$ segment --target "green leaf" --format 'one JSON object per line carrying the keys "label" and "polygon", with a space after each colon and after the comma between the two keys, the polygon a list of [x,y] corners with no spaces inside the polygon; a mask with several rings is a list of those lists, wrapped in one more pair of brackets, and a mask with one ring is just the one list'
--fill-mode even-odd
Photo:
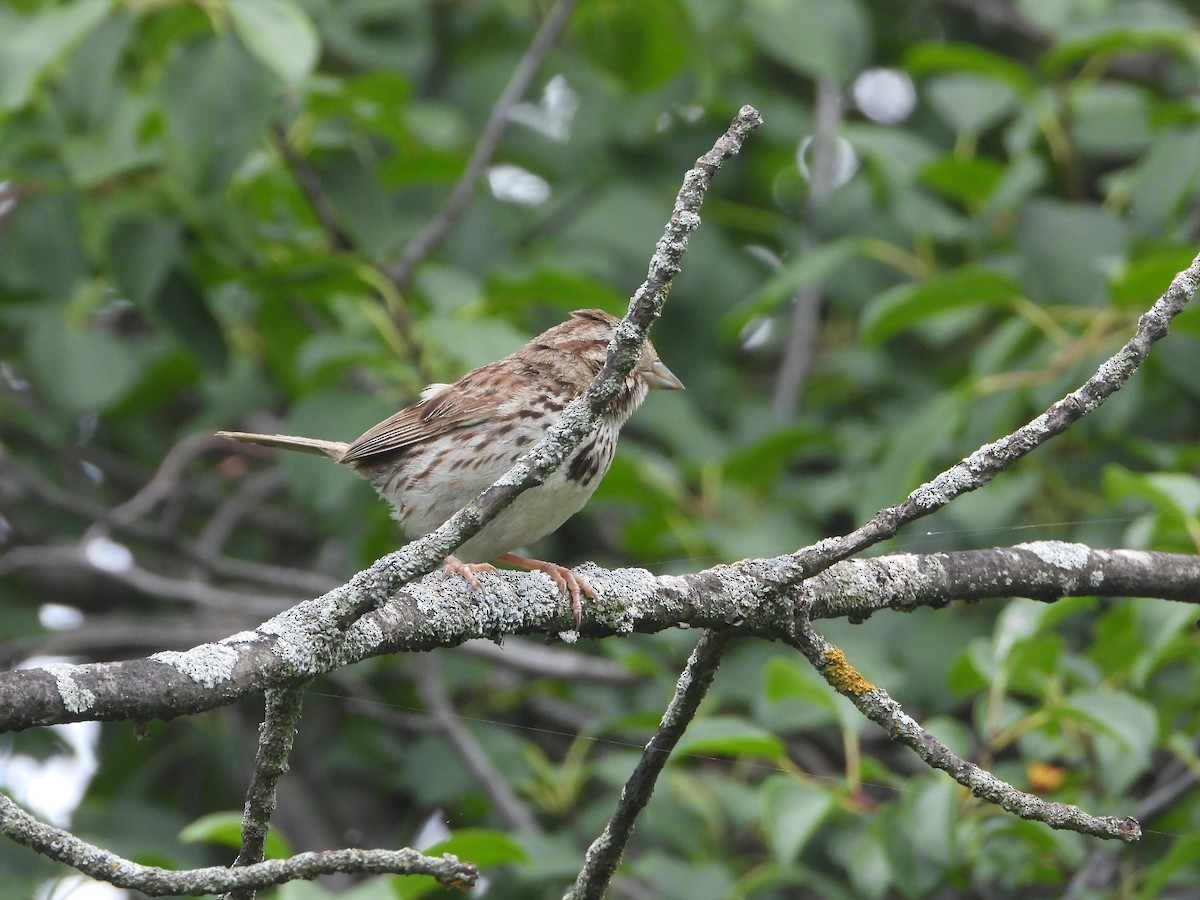
{"label": "green leaf", "polygon": [[290,85],[295,85],[311,73],[317,61],[320,47],[318,34],[307,14],[290,0],[225,0],[236,33],[249,50],[264,64]]}
{"label": "green leaf", "polygon": [[111,0],[77,0],[61,5],[44,7],[33,15],[23,16],[0,9],[0,111],[13,111],[28,103],[38,82],[58,59],[79,41],[107,15],[112,5]]}
{"label": "green leaf", "polygon": [[952,862],[956,856],[955,837],[955,822],[961,808],[959,789],[952,780],[936,772],[908,780],[906,784],[899,819],[909,837],[907,842],[920,862],[927,868],[938,869]]}
{"label": "green leaf", "polygon": [[1139,897],[1149,898],[1170,896],[1172,884],[1194,883],[1194,873],[1200,869],[1200,834],[1173,834],[1174,839],[1165,853],[1144,869],[1139,888]]}
{"label": "green leaf", "polygon": [[857,518],[867,518],[876,510],[895,502],[937,470],[944,456],[951,452],[950,437],[961,428],[969,403],[960,392],[944,392],[927,401],[924,406],[908,415],[902,422],[892,424],[880,457],[860,481],[854,500]]}
{"label": "green leaf", "polygon": [[[1156,135],[1153,143],[1134,165],[1119,178],[1115,196],[1129,196],[1131,220],[1138,234],[1155,237],[1161,240],[1189,206],[1200,181],[1200,126]],[[1156,293],[1162,293],[1163,284]]]}
{"label": "green leaf", "polygon": [[529,855],[520,843],[504,832],[482,828],[464,828],[456,831],[448,838],[421,851],[432,856],[450,853],[481,867],[498,865],[509,862],[523,862],[529,860]]}
{"label": "green leaf", "polygon": [[31,371],[35,378],[61,409],[71,413],[88,412],[107,409],[117,403],[136,383],[141,371],[142,356],[130,342],[92,328],[65,324],[51,310],[40,316],[27,335],[26,353]]}
{"label": "green leaf", "polygon": [[270,75],[232,36],[227,34],[193,43],[177,45],[170,56],[161,80],[162,99],[172,157],[187,182],[198,192],[217,191],[225,185],[253,148],[263,143],[273,109],[274,89]]}
{"label": "green leaf", "polygon": [[864,340],[880,342],[927,319],[950,311],[974,307],[996,307],[1009,305],[1023,294],[1019,281],[1006,274],[978,266],[964,266],[924,282],[904,284],[884,293],[866,309],[861,326]]}
{"label": "green leaf", "polygon": [[813,77],[830,76],[845,84],[862,68],[870,50],[871,32],[868,18],[857,0],[746,0],[740,10],[745,29],[763,52],[796,71]]}
{"label": "green leaf", "polygon": [[991,127],[1019,108],[1021,96],[1006,83],[988,76],[955,73],[936,76],[929,79],[925,87],[925,94],[930,104],[956,133],[979,134]]}
{"label": "green leaf", "polygon": [[774,656],[767,661],[763,669],[763,695],[766,700],[776,702],[786,699],[796,699],[818,707],[825,707],[831,712],[835,712],[835,699],[837,695],[811,667],[786,657]]}
{"label": "green leaf", "polygon": [[127,91],[121,77],[121,63],[135,35],[135,17],[127,6],[117,6],[112,14],[92,28],[70,55],[60,86],[63,105],[75,122],[84,123],[91,129],[103,129],[117,107],[134,99]]}
{"label": "green leaf", "polygon": [[122,220],[115,224],[110,233],[107,247],[108,259],[118,288],[132,300],[144,307],[157,294],[169,271],[176,261],[180,247],[181,227],[177,221],[138,216]]}
{"label": "green leaf", "polygon": [[763,668],[763,704],[755,717],[774,732],[794,729],[810,730],[836,724],[845,734],[854,734],[862,725],[864,720],[852,703],[832,689],[806,662],[773,656]]}
{"label": "green leaf", "polygon": [[148,168],[160,161],[161,149],[157,143],[152,144],[145,139],[146,122],[154,116],[156,111],[149,97],[121,95],[104,121],[96,125],[88,134],[67,139],[61,144],[61,157],[73,184],[80,188],[93,188],[115,177],[135,170]]}
{"label": "green leaf", "polygon": [[932,162],[923,168],[920,174],[921,182],[944,196],[959,202],[972,211],[985,204],[1002,181],[1008,171],[1003,165],[990,159],[978,157],[968,159],[946,156]]}
{"label": "green leaf", "polygon": [[686,9],[678,0],[658,0],[648,3],[637,0],[592,0],[581,5],[571,18],[571,27],[583,50],[592,61],[622,81],[632,90],[644,90],[675,77],[686,64],[692,48]]}
{"label": "green leaf", "polygon": [[836,276],[839,271],[862,255],[866,247],[864,239],[857,237],[844,237],[795,254],[773,274],[734,312],[730,313],[723,325],[729,333],[736,334],[755,318],[775,311],[785,303],[801,288],[821,285]]}
{"label": "green leaf", "polygon": [[836,809],[839,801],[837,795],[812,784],[806,783],[784,775],[773,775],[766,780],[761,788],[763,825],[774,860],[781,866],[791,865],[828,815]]}
{"label": "green leaf", "polygon": [[572,310],[593,307],[618,311],[627,301],[627,297],[609,285],[583,274],[563,269],[544,267],[519,275],[496,273],[489,276],[485,286],[486,303],[489,309],[512,313],[524,312],[532,306],[548,305],[564,313]]}
{"label": "green leaf", "polygon": [[935,72],[973,73],[1003,82],[1025,98],[1033,95],[1038,89],[1037,81],[1027,69],[1011,59],[975,45],[937,42],[925,42],[917,44],[906,53],[904,63],[907,70],[915,77]]}
{"label": "green leaf", "polygon": [[1188,61],[1194,52],[1194,27],[1186,12],[1181,8],[1154,0],[1130,0],[1109,7],[1097,15],[1081,17],[1070,22],[1057,44],[1040,58],[1041,68],[1052,76],[1060,75],[1073,65],[1119,54],[1127,54],[1137,51],[1168,52]]}
{"label": "green leaf", "polygon": [[708,756],[759,757],[775,758],[784,752],[782,742],[774,735],[749,723],[743,719],[731,716],[715,716],[698,720],[692,724],[678,744],[674,755],[679,758],[685,755]]}
{"label": "green leaf", "polygon": [[1008,603],[997,619],[993,637],[993,658],[995,663],[1000,664],[1007,660],[1015,645],[1037,633],[1043,618],[1050,607],[1046,604],[1023,598],[1017,598]]}
{"label": "green leaf", "polygon": [[[239,849],[242,841],[242,813],[234,811],[212,813],[198,818],[182,829],[178,839],[183,843],[212,843]],[[291,855],[291,850],[287,840],[274,828],[267,835],[265,846],[265,859],[280,859]]]}
{"label": "green leaf", "polygon": [[1195,254],[1193,247],[1181,247],[1155,250],[1132,261],[1122,270],[1114,274],[1108,291],[1115,303],[1144,310],[1161,294],[1177,273],[1188,267]]}
{"label": "green leaf", "polygon": [[1034,200],[1023,208],[1016,228],[1015,239],[1022,264],[1022,282],[1029,298],[1045,303],[1061,303],[1074,306],[1097,306],[1107,302],[1106,286],[1108,273],[1121,266],[1127,251],[1127,226],[1111,211],[1087,204],[1071,204],[1055,200]]}
{"label": "green leaf", "polygon": [[1128,158],[1141,152],[1157,137],[1151,126],[1151,98],[1145,90],[1132,85],[1101,82],[1080,87],[1072,96],[1070,131],[1078,153],[1091,157]]}
{"label": "green leaf", "polygon": [[79,203],[73,194],[58,193],[17,202],[17,206],[11,213],[11,221],[0,237],[4,247],[0,257],[0,282],[13,292],[39,294],[56,300],[70,294],[75,284],[86,272],[87,262],[80,234]]}
{"label": "green leaf", "polygon": [[223,332],[208,307],[204,295],[191,278],[176,270],[167,275],[153,300],[154,313],[189,351],[211,369],[221,371],[226,367],[228,353]]}
{"label": "green leaf", "polygon": [[1092,723],[1097,729],[1096,751],[1102,766],[1101,776],[1107,789],[1114,795],[1124,790],[1150,768],[1159,730],[1158,716],[1154,707],[1128,693],[1096,690],[1076,693],[1065,699],[1054,711],[1066,711],[1074,717]]}

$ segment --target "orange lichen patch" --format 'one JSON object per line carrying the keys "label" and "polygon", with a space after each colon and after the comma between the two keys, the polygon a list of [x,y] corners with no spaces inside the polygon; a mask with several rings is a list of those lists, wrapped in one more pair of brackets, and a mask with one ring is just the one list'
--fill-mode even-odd
{"label": "orange lichen patch", "polygon": [[821,662],[823,675],[830,684],[840,693],[847,694],[860,695],[876,689],[874,685],[862,676],[846,659],[844,654],[840,649],[831,646],[822,656]]}
{"label": "orange lichen patch", "polygon": [[1042,792],[1054,791],[1062,787],[1067,779],[1068,773],[1066,769],[1060,766],[1038,762],[1031,762],[1026,765],[1026,774],[1031,786],[1035,791]]}

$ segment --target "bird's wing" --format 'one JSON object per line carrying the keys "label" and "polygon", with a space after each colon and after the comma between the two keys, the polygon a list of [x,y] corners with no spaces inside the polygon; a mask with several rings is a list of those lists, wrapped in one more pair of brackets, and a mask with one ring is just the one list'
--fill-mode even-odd
{"label": "bird's wing", "polygon": [[[399,411],[370,429],[352,443],[338,461],[342,463],[351,463],[373,456],[397,452],[440,435],[484,422],[495,414],[499,406],[499,396],[491,392],[462,391],[457,384],[452,386],[432,385],[424,391],[420,402]],[[442,388],[431,392],[433,387]]]}

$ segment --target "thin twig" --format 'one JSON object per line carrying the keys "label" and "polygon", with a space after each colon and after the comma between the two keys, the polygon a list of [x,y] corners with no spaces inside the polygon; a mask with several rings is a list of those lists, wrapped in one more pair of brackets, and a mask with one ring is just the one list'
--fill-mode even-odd
{"label": "thin twig", "polygon": [[731,633],[708,630],[701,637],[678,680],[675,692],[654,735],[647,744],[635,769],[623,788],[617,808],[603,831],[587,850],[585,863],[574,884],[563,896],[570,900],[586,900],[603,896],[620,861],[638,816],[649,801],[659,775],[665,766],[672,751],[693,719],[700,703],[707,693],[725,650],[731,639]]}
{"label": "thin twig", "polygon": [[355,250],[355,243],[341,225],[325,190],[316,173],[296,151],[282,123],[274,122],[270,130],[276,147],[317,219],[332,249],[339,251]]}
{"label": "thin twig", "polygon": [[195,548],[213,556],[219,556],[223,547],[240,523],[270,495],[281,488],[285,482],[278,468],[259,471],[239,479],[237,493],[217,507],[194,542]]}
{"label": "thin twig", "polygon": [[522,99],[546,56],[557,40],[578,0],[559,0],[548,14],[494,105],[465,170],[456,182],[440,212],[406,244],[398,261],[387,268],[386,274],[400,290],[405,289],[415,268],[450,232],[468,207],[474,189],[490,164],[509,125],[511,109]]}
{"label": "thin twig", "polygon": [[0,830],[17,842],[98,880],[153,896],[178,895],[198,896],[244,888],[263,888],[296,880],[309,880],[321,875],[337,873],[372,874],[428,874],[447,886],[468,887],[474,884],[478,876],[476,867],[450,854],[430,857],[408,848],[397,850],[361,850],[351,849],[301,853],[287,859],[269,860],[245,867],[229,868],[220,866],[178,871],[139,864],[81,840],[67,831],[38,821],[5,795],[0,794]]}
{"label": "thin twig", "polygon": [[724,162],[738,153],[745,138],[761,124],[761,115],[752,107],[744,106],[712,148],[686,173],[671,216],[651,258],[647,278],[636,291],[608,349],[606,362],[583,396],[571,402],[543,440],[478,497],[432,533],[409,543],[353,577],[344,587],[331,592],[337,607],[329,626],[335,634],[367,612],[383,605],[395,590],[434,569],[524,491],[543,482],[594,429],[603,411],[623,387],[624,379],[637,362],[651,324],[659,315],[687,247],[689,235],[700,225],[699,209],[713,178]]}
{"label": "thin twig", "polygon": [[[307,596],[322,594],[336,585],[330,578],[309,571],[246,561],[224,556],[196,542],[183,539],[176,535],[166,535],[155,525],[136,519],[128,521],[113,521],[113,510],[74,492],[65,490],[8,456],[0,455],[0,476],[14,480],[49,506],[83,518],[94,524],[101,522],[111,525],[114,531],[175,549],[191,560],[204,566],[214,575],[248,581]],[[261,516],[262,511],[261,507],[254,510],[254,515]]]}
{"label": "thin twig", "polygon": [[215,587],[193,579],[168,576],[140,567],[131,554],[127,562],[118,562],[107,568],[90,561],[86,544],[17,547],[0,556],[0,577],[24,569],[47,569],[60,573],[74,569],[94,575],[101,575],[146,595],[164,600],[176,601],[202,608],[236,613],[256,619],[276,613],[293,602],[292,597],[257,595]]}
{"label": "thin twig", "polygon": [[[801,286],[792,296],[792,315],[774,391],[773,406],[781,416],[793,416],[798,409],[801,395],[815,356],[821,299],[820,290],[815,286]],[[832,75],[818,78],[814,110],[815,127],[811,145],[811,163],[808,174],[809,190],[806,208],[809,220],[816,216],[838,185],[839,148],[838,139],[843,120],[843,105],[841,85]],[[804,254],[815,248],[817,243],[810,223],[799,240],[797,252]]]}
{"label": "thin twig", "polygon": [[1042,822],[1055,829],[1068,830],[1096,837],[1134,843],[1141,838],[1141,826],[1131,817],[1093,816],[1070,804],[1046,801],[1017,789],[977,766],[961,758],[927,732],[884,691],[863,678],[846,659],[845,655],[816,632],[806,618],[798,617],[794,636],[788,642],[802,652],[813,666],[832,687],[851,701],[862,714],[882,728],[892,740],[915,751],[928,765],[946,772],[975,796],[1022,818]]}
{"label": "thin twig", "polygon": [[1065,431],[1079,419],[1101,406],[1111,395],[1124,386],[1146,358],[1152,345],[1167,335],[1171,322],[1195,294],[1200,280],[1200,254],[1187,268],[1177,274],[1164,294],[1140,317],[1135,334],[1123,347],[1101,365],[1085,383],[1049,407],[1046,411],[1010,434],[984,446],[910,493],[902,503],[879,511],[861,527],[841,537],[829,538],[772,561],[782,583],[791,584],[895,535],[902,526],[938,510],[957,497],[981,487],[1041,445]]}
{"label": "thin twig", "polygon": [[187,465],[204,452],[219,445],[219,440],[208,432],[190,434],[174,445],[164,456],[155,474],[133,497],[109,511],[109,522],[124,524],[143,518],[158,504],[171,495],[179,482]]}
{"label": "thin twig", "polygon": [[458,652],[472,655],[504,668],[536,677],[579,683],[625,686],[640,682],[642,677],[622,664],[606,658],[582,652],[576,652],[559,645],[552,647],[519,638],[512,638],[498,644],[492,640],[481,639],[466,642],[458,648]]}
{"label": "thin twig", "polygon": [[[267,691],[264,720],[261,725],[254,771],[247,793],[242,823],[242,845],[233,866],[243,867],[262,862],[265,857],[266,840],[277,803],[276,790],[279,779],[288,771],[290,757],[301,714],[304,694],[307,684]],[[244,887],[229,892],[226,900],[254,900],[256,888]]]}

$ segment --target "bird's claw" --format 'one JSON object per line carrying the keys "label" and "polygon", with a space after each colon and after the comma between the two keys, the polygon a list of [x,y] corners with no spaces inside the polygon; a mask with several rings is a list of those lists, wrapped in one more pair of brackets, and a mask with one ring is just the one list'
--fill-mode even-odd
{"label": "bird's claw", "polygon": [[475,591],[481,591],[483,587],[477,576],[478,573],[498,574],[498,570],[489,563],[466,563],[453,556],[447,556],[444,562],[445,571],[449,574],[456,574],[462,577]]}

